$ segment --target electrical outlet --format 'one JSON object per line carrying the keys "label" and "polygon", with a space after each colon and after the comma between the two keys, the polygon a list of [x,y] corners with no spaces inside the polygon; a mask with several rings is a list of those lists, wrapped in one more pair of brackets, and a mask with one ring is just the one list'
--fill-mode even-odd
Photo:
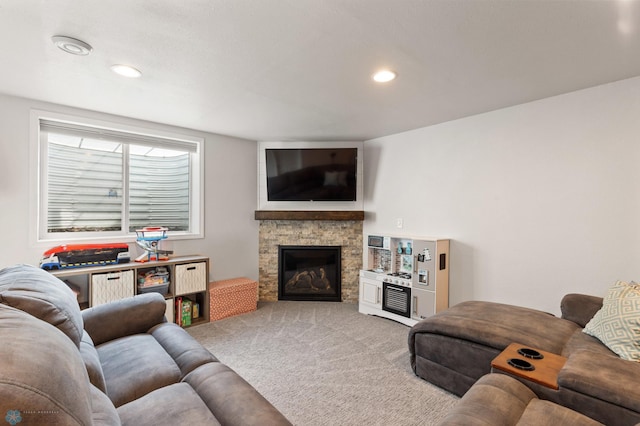
{"label": "electrical outlet", "polygon": [[396,220],[396,224],[397,228],[402,228],[403,226],[403,219],[401,218],[397,218]]}

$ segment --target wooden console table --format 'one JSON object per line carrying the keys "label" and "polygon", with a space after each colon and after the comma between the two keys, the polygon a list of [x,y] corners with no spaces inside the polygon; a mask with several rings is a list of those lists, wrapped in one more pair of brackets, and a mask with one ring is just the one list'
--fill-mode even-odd
{"label": "wooden console table", "polygon": [[[529,380],[536,383],[552,389],[558,389],[557,377],[559,372],[566,362],[566,358],[559,355],[544,351],[519,343],[512,343],[491,362],[492,370],[499,370],[508,374]],[[531,371],[524,370],[514,367],[508,363],[508,359],[516,359],[529,362],[535,369]],[[535,359],[526,357],[517,352],[522,348],[533,349],[542,355],[543,359]]]}

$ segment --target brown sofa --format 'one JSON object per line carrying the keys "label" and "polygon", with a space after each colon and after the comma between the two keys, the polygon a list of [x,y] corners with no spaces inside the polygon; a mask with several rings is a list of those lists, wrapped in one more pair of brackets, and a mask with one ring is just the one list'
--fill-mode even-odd
{"label": "brown sofa", "polygon": [[539,397],[569,408],[607,425],[633,425],[640,422],[640,364],[621,359],[598,340],[582,332],[583,328],[602,305],[602,298],[577,294],[568,294],[561,301],[562,318],[528,308],[490,302],[472,301],[461,303],[416,324],[409,332],[409,346],[412,368],[418,376],[457,395],[463,395],[481,377],[491,372],[491,361],[511,343],[516,342],[534,348],[564,356],[568,359],[558,376],[559,389],[555,390],[527,381],[522,380]]}
{"label": "brown sofa", "polygon": [[512,377],[502,374],[489,374],[480,378],[445,417],[438,426],[558,426],[602,426],[602,424],[579,413],[552,402],[539,399],[527,386]]}
{"label": "brown sofa", "polygon": [[0,270],[0,327],[3,343],[0,347],[0,411],[9,424],[148,425],[204,424],[245,425],[290,425],[287,419],[235,372],[221,363],[181,328],[165,321],[165,299],[156,293],[142,295],[80,311],[74,295],[65,284],[45,271],[27,265],[20,265]]}

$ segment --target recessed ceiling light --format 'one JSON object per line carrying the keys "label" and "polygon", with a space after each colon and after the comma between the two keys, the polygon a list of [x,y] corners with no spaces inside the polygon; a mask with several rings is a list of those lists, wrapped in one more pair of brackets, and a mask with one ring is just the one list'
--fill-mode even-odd
{"label": "recessed ceiling light", "polygon": [[71,54],[84,56],[89,54],[92,50],[92,47],[88,44],[80,40],[73,38],[65,36],[56,35],[52,37],[52,41],[57,47],[66,52]]}
{"label": "recessed ceiling light", "polygon": [[381,83],[388,82],[396,78],[396,73],[392,71],[388,70],[383,70],[376,72],[373,76],[373,80]]}
{"label": "recessed ceiling light", "polygon": [[118,74],[129,78],[137,78],[141,76],[143,74],[138,70],[130,66],[121,64],[111,65],[112,72],[113,71]]}

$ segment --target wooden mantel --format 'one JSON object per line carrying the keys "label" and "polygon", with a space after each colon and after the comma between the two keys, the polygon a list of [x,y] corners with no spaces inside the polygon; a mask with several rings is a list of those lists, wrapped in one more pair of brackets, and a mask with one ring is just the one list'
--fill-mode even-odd
{"label": "wooden mantel", "polygon": [[297,211],[265,210],[255,211],[255,220],[310,220],[349,221],[364,221],[364,211]]}

